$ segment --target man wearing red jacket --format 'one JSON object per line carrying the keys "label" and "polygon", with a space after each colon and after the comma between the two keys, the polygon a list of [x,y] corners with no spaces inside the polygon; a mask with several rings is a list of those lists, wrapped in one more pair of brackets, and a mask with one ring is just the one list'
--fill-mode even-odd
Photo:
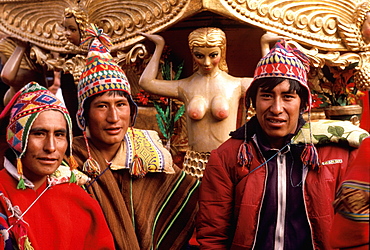
{"label": "man wearing red jacket", "polygon": [[314,145],[312,135],[305,137],[303,142],[297,143],[296,136],[302,135],[302,129],[307,127],[301,113],[310,108],[311,96],[307,82],[308,58],[299,50],[290,48],[285,42],[278,42],[267,55],[260,60],[255,71],[254,79],[246,94],[247,109],[252,104],[257,114],[243,126],[230,134],[232,137],[211,153],[204,175],[200,190],[199,210],[197,218],[197,237],[201,249],[330,249],[329,233],[334,215],[333,203],[336,191],[351,159],[355,156],[356,150],[351,151],[349,147],[342,147],[338,144]]}

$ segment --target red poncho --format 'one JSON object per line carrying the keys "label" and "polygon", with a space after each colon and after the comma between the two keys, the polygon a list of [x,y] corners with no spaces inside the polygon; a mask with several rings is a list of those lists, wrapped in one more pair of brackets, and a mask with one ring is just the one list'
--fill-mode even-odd
{"label": "red poncho", "polygon": [[[10,231],[10,237],[24,245],[24,240],[17,238],[19,234],[18,230],[27,230],[28,239],[31,245],[35,250],[39,249],[43,250],[47,249],[51,249],[55,250],[60,249],[71,249],[75,250],[80,249],[114,249],[113,239],[106,223],[100,207],[97,202],[86,193],[82,188],[75,184],[65,183],[51,186],[35,203],[23,217],[24,223],[17,222]],[[13,207],[18,205],[22,214],[48,186],[46,181],[37,191],[30,188],[23,190],[16,189],[17,181],[8,173],[6,169],[0,170],[0,190],[3,194],[0,198],[0,213],[8,217],[7,220],[0,216],[0,224],[7,228],[12,225],[16,220],[8,210],[8,206],[4,197],[8,198]],[[0,249],[3,249],[4,240],[0,233]],[[15,225],[21,225],[25,226],[20,228]],[[20,235],[24,234],[26,232],[21,232]]]}

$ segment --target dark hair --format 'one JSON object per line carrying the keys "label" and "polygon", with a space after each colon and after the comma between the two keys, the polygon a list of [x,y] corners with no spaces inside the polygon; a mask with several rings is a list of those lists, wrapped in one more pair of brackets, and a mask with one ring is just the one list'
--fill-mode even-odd
{"label": "dark hair", "polygon": [[256,108],[256,100],[258,89],[260,88],[267,91],[271,91],[279,84],[285,80],[288,80],[290,85],[289,91],[296,92],[299,96],[301,98],[300,109],[303,112],[306,108],[308,104],[309,93],[308,92],[306,88],[300,84],[297,80],[280,77],[265,77],[267,78],[262,78],[254,80],[251,85],[248,89],[246,93],[245,104],[247,109],[249,108],[252,103],[252,107]]}
{"label": "dark hair", "polygon": [[88,115],[90,108],[90,106],[92,102],[94,99],[107,93],[109,97],[110,96],[116,96],[125,97],[128,101],[130,106],[130,110],[131,124],[133,125],[135,118],[135,117],[137,111],[137,107],[136,105],[129,94],[127,92],[119,90],[109,90],[111,91],[102,92],[89,97],[84,101],[83,108],[84,110],[83,115],[88,125],[89,117],[88,119]]}

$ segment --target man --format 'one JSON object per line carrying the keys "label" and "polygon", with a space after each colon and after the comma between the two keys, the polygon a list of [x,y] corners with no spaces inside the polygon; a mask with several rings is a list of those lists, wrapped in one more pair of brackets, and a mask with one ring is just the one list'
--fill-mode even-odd
{"label": "man", "polygon": [[284,43],[278,43],[267,55],[261,59],[256,69],[254,79],[246,95],[247,108],[252,104],[257,114],[246,124],[231,134],[231,138],[211,153],[200,190],[199,209],[197,220],[197,237],[202,249],[330,249],[329,234],[334,214],[332,203],[340,181],[355,153],[338,145],[313,146],[311,133],[304,143],[296,143],[294,136],[299,134],[305,122],[301,115],[311,103],[310,91],[307,85],[308,58],[299,51],[292,49]]}
{"label": "man", "polygon": [[107,49],[109,45],[109,38],[102,34],[93,26],[89,31],[93,36],[86,62],[86,66],[81,76],[78,86],[79,100],[78,121],[84,136],[74,138],[73,152],[82,170],[93,179],[87,186],[87,190],[100,203],[115,240],[116,249],[180,249],[184,247],[191,236],[194,228],[194,218],[197,211],[197,193],[199,182],[194,178],[186,174],[173,164],[170,153],[164,148],[156,132],[136,129],[132,128],[137,112],[137,107],[130,94],[130,86],[124,73],[114,61]]}
{"label": "man", "polygon": [[[98,203],[93,199],[79,186],[74,181],[86,182],[86,178],[73,169],[73,159],[71,153],[71,120],[68,112],[64,105],[49,91],[35,82],[31,82],[25,86],[15,95],[2,114],[1,119],[11,110],[9,125],[7,127],[7,141],[10,147],[6,154],[4,165],[4,169],[0,171],[0,249],[11,249],[11,243],[18,249],[114,249],[113,239]],[[61,166],[67,151],[72,167]]]}

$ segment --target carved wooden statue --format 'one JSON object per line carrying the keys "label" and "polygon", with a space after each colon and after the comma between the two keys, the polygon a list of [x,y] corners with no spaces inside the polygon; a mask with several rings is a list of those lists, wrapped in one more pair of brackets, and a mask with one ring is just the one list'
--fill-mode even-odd
{"label": "carved wooden statue", "polygon": [[162,80],[156,79],[158,72],[160,59],[165,43],[163,38],[158,35],[142,34],[156,44],[156,49],[150,61],[139,80],[139,84],[147,91],[154,94],[178,99],[184,102],[186,109],[186,120],[188,135],[188,142],[190,150],[186,154],[184,162],[184,169],[189,173],[198,177],[201,177],[210,152],[211,150],[216,148],[223,142],[229,138],[229,132],[236,130],[236,125],[239,101],[243,96],[250,83],[251,78],[239,78],[229,75],[226,60],[226,38],[224,33],[221,29],[209,27],[197,29],[190,33],[188,41],[191,52],[193,56],[195,73],[187,78],[179,80]]}

